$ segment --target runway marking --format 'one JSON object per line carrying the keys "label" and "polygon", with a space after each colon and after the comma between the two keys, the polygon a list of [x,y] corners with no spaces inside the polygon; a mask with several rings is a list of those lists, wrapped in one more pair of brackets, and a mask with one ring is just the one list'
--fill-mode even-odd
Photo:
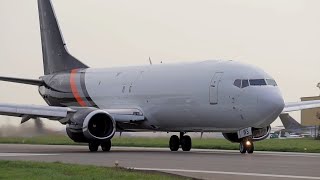
{"label": "runway marking", "polygon": [[[278,152],[272,153],[274,152],[270,153],[264,153],[266,152],[261,153],[258,153],[256,152],[252,155],[257,156],[272,156],[289,157],[298,157],[315,158],[320,158],[320,155],[316,154],[311,154],[313,153],[307,154],[301,154],[295,153],[297,154],[293,154],[287,153],[289,154],[281,153],[276,153]],[[211,151],[203,152],[200,151],[196,152],[198,151],[193,151],[193,152],[201,154],[211,154],[220,153],[233,154],[237,154],[241,155],[240,154],[239,152],[222,152],[224,151],[218,152],[212,152],[214,151],[210,152]]]}
{"label": "runway marking", "polygon": [[[297,157],[316,158],[320,158],[320,153],[309,153],[289,152],[282,152],[264,151],[255,151],[253,155],[256,156],[270,156],[289,157]],[[187,153],[206,154],[215,154],[220,153],[231,154],[242,155],[236,150],[228,150],[210,149],[194,149],[189,152],[184,152],[182,153]],[[138,147],[124,147],[118,146],[120,147],[113,147],[113,149],[118,150],[124,150],[130,152],[130,150],[137,150],[148,151],[148,152],[152,151],[171,152],[165,148],[158,148]],[[179,151],[177,152],[181,152],[183,151]]]}
{"label": "runway marking", "polygon": [[308,176],[300,176],[288,175],[270,174],[252,173],[236,172],[218,171],[212,171],[198,170],[194,170],[176,169],[170,169],[152,168],[127,168],[129,169],[147,171],[155,171],[174,172],[179,172],[196,173],[215,174],[231,175],[248,176],[266,177],[283,178],[302,179],[315,179],[320,180],[320,177]]}
{"label": "runway marking", "polygon": [[12,157],[27,156],[49,156],[60,155],[58,154],[44,154],[28,153],[0,153],[0,157]]}
{"label": "runway marking", "polygon": [[268,153],[264,154],[256,154],[254,155],[265,156],[273,156],[288,157],[299,157],[314,158],[320,158],[320,157],[319,155],[315,155],[309,154],[311,155],[301,154],[302,155],[296,154],[271,154]]}
{"label": "runway marking", "polygon": [[[305,157],[316,158],[320,158],[320,153],[312,153],[292,152],[285,152],[267,151],[256,151],[255,150],[254,155],[258,155],[262,156],[266,155],[271,156],[275,156],[294,157]],[[194,149],[190,151],[191,153],[208,154],[222,153],[231,154],[240,154],[238,150],[229,150],[211,149]],[[113,149],[118,150],[124,150],[128,151],[133,150],[155,151],[170,152],[167,148],[162,148],[142,147],[129,147],[120,146],[116,147],[113,147]],[[183,152],[186,153],[190,153],[188,152]]]}

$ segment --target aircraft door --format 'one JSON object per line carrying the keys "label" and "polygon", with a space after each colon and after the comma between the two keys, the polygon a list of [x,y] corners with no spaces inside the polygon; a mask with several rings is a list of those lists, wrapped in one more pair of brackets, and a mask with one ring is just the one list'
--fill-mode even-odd
{"label": "aircraft door", "polygon": [[213,77],[210,84],[209,91],[209,101],[211,105],[213,105],[218,104],[219,90],[219,86],[221,79],[223,75],[223,72],[216,72]]}

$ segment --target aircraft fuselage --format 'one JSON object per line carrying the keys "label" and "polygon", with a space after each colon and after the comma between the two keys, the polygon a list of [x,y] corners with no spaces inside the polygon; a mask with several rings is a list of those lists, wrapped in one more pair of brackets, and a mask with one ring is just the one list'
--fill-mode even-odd
{"label": "aircraft fuselage", "polygon": [[279,115],[284,107],[284,102],[278,87],[274,85],[249,85],[245,87],[235,86],[236,80],[257,80],[262,80],[266,81],[272,79],[267,73],[255,67],[248,65],[231,61],[204,61],[195,63],[175,64],[164,64],[148,66],[126,67],[99,69],[90,68],[86,69],[75,69],[68,73],[58,73],[41,77],[47,83],[39,88],[39,92],[49,105],[58,106],[70,106],[97,107],[101,109],[120,109],[133,108],[140,109],[144,114],[147,120],[140,126],[128,127],[133,129],[167,131],[187,131],[206,132],[210,131],[233,132],[246,127],[252,127],[261,128],[270,125]]}

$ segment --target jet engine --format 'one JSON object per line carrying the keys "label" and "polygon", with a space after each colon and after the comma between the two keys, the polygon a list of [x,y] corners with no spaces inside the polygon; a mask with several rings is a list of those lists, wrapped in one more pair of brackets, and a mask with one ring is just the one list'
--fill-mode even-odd
{"label": "jet engine", "polygon": [[115,121],[111,115],[105,111],[97,109],[92,108],[83,109],[78,111],[71,117],[66,129],[67,133],[70,138],[76,142],[90,142],[94,141],[99,142],[103,142],[110,139],[114,136],[116,129],[116,125]]}
{"label": "jet engine", "polygon": [[[264,128],[252,128],[252,140],[255,141],[260,141],[266,139],[269,135],[272,127],[268,126]],[[237,133],[237,132],[233,133],[222,133],[225,139],[232,142],[237,143],[241,142],[242,139],[239,139]]]}

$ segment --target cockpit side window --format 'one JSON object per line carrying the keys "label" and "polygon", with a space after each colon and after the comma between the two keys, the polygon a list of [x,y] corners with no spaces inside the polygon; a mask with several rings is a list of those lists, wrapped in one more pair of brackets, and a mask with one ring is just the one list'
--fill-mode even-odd
{"label": "cockpit side window", "polygon": [[234,82],[234,86],[239,87],[237,88],[241,88],[241,80],[240,79],[236,79]]}
{"label": "cockpit side window", "polygon": [[251,86],[260,86],[267,85],[266,81],[264,80],[266,79],[250,79],[249,81]]}
{"label": "cockpit side window", "polygon": [[275,80],[271,79],[266,79],[267,84],[273,86],[277,86],[277,84]]}
{"label": "cockpit side window", "polygon": [[242,80],[242,88],[244,88],[249,86],[249,83],[247,79],[246,80]]}

